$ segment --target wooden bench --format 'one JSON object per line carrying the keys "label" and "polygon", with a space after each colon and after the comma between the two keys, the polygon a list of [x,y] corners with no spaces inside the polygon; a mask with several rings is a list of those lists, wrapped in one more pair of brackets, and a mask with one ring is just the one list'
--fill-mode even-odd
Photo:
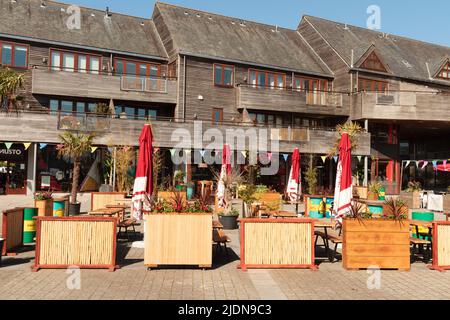
{"label": "wooden bench", "polygon": [[216,246],[216,248],[222,250],[222,244],[224,248],[227,255],[228,255],[227,244],[229,242],[231,242],[231,239],[226,235],[222,229],[214,229],[213,232],[213,241]]}
{"label": "wooden bench", "polygon": [[[412,263],[416,261],[417,248],[418,249],[419,247],[419,254],[422,254],[424,263],[428,263],[431,258],[431,250],[432,242],[428,240],[420,239],[411,237],[410,240],[410,244],[412,245],[411,260]],[[425,251],[424,249],[425,245],[427,249]]]}
{"label": "wooden bench", "polygon": [[324,231],[315,231],[315,233],[314,233],[316,237],[315,242],[316,247],[319,236],[323,240],[325,245],[325,241],[327,241],[327,243],[325,246],[327,249],[329,246],[328,242],[332,242],[334,244],[334,248],[331,252],[329,258],[330,262],[334,262],[335,260],[338,245],[343,243],[343,239],[341,234],[341,230],[340,230],[338,235],[327,233],[329,232],[325,233]]}
{"label": "wooden bench", "polygon": [[139,225],[135,219],[133,218],[129,218],[131,219],[126,219],[118,223],[117,226],[119,230],[118,233],[118,238],[122,233],[123,235],[122,229],[124,229],[126,231],[124,232],[128,241],[130,240],[129,233],[128,229],[132,228],[133,232],[133,235],[137,235],[136,234],[135,226]]}

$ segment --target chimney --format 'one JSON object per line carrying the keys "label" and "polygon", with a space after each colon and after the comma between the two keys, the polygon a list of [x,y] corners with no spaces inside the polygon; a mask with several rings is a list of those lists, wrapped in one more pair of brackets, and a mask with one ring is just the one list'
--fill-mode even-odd
{"label": "chimney", "polygon": [[109,7],[106,7],[106,15],[107,17],[111,17],[112,15],[113,14],[109,11]]}

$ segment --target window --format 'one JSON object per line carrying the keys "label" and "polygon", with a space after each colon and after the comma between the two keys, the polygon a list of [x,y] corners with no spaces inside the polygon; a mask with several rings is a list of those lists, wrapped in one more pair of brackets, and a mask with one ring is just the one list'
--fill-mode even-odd
{"label": "window", "polygon": [[101,60],[100,56],[84,54],[73,52],[59,50],[55,50],[51,49],[51,70],[58,71],[76,72],[81,73],[99,74],[100,70]]}
{"label": "window", "polygon": [[160,65],[137,61],[128,60],[124,59],[115,59],[114,69],[116,74],[123,75],[137,75],[146,77],[153,76],[157,77],[160,76]]}
{"label": "window", "polygon": [[176,78],[177,76],[177,62],[175,61],[171,63],[168,66],[168,77],[171,78]]}
{"label": "window", "polygon": [[232,66],[223,65],[219,64],[214,64],[214,84],[217,86],[230,87],[234,86],[233,85],[234,67]]}
{"label": "window", "polygon": [[363,78],[359,78],[358,86],[360,91],[373,92],[381,92],[385,93],[389,91],[389,86],[387,82],[382,81]]}
{"label": "window", "polygon": [[378,57],[375,52],[372,52],[362,64],[361,67],[362,68],[370,70],[385,72],[387,72],[386,68],[383,65]]}
{"label": "window", "polygon": [[277,88],[275,87],[281,88],[285,88],[286,84],[286,75],[281,73],[276,73],[264,71],[259,70],[249,69],[249,74],[250,84],[254,86],[262,87]]}
{"label": "window", "polygon": [[149,109],[144,107],[138,107],[123,105],[116,105],[115,108],[115,116],[119,118],[124,118],[142,120],[149,118],[156,119],[157,115],[157,110],[153,109]]}
{"label": "window", "polygon": [[329,85],[328,80],[323,79],[319,79],[300,77],[295,77],[294,84],[294,89],[305,92],[307,99],[307,104],[312,104],[316,105],[325,104],[327,94],[325,93],[329,91]]}
{"label": "window", "polygon": [[223,120],[223,109],[221,108],[213,108],[213,112],[212,116],[213,120],[213,123],[217,124],[222,122]]}
{"label": "window", "polygon": [[450,80],[450,62],[448,62],[443,68],[440,73],[439,76],[441,78],[448,80]]}
{"label": "window", "polygon": [[4,43],[0,42],[1,60],[1,64],[5,66],[20,68],[27,68],[28,64],[28,46],[12,43]]}

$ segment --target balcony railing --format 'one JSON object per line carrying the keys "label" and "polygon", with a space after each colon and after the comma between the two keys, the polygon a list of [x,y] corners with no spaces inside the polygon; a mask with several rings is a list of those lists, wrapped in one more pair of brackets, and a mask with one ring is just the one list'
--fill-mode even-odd
{"label": "balcony railing", "polygon": [[162,78],[158,77],[144,77],[138,76],[126,75],[121,77],[121,90],[126,91],[151,92],[163,93],[167,93],[167,79]]}

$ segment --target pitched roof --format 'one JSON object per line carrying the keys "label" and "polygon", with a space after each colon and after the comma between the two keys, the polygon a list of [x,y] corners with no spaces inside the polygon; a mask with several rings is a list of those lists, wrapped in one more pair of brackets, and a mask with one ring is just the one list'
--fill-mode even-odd
{"label": "pitched roof", "polygon": [[159,12],[171,35],[176,49],[181,54],[200,56],[222,60],[228,60],[257,65],[332,77],[332,72],[309,47],[297,31],[220,15],[157,2],[155,6]]}
{"label": "pitched roof", "polygon": [[[394,35],[388,35],[380,32],[336,22],[331,21],[316,17],[308,16],[304,16],[303,21],[311,24],[340,56],[350,67],[352,63],[352,49],[354,54],[353,58],[353,62],[357,61],[368,51],[371,46],[375,47],[380,58],[388,67],[392,75],[402,78],[407,78],[422,81],[429,81],[439,70],[435,70],[445,57],[450,56],[450,48],[443,46],[411,39]],[[449,82],[437,80],[431,81],[449,85]]]}
{"label": "pitched roof", "polygon": [[[153,20],[113,13],[108,17],[104,11],[81,7],[81,29],[69,29],[66,24],[70,14],[66,11],[70,5],[52,1],[30,0],[17,0],[13,2],[9,0],[0,0],[0,35],[31,38],[37,41],[42,40],[56,42],[61,44],[88,47],[95,49],[107,50],[152,57],[167,58],[167,55],[157,33]],[[41,6],[42,2],[46,5]]]}

